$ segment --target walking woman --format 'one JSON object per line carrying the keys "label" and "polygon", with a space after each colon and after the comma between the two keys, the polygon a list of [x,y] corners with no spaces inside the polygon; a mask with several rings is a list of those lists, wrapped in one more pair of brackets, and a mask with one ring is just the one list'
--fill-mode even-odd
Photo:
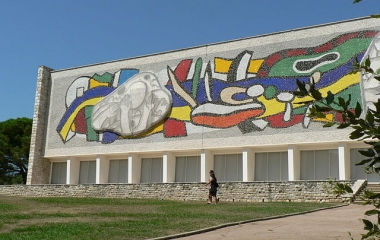
{"label": "walking woman", "polygon": [[209,175],[210,173],[210,178],[208,183],[209,187],[208,204],[211,204],[214,198],[216,205],[219,201],[219,199],[217,197],[217,189],[219,185],[218,186],[217,180],[215,176],[215,174],[213,170],[210,170]]}

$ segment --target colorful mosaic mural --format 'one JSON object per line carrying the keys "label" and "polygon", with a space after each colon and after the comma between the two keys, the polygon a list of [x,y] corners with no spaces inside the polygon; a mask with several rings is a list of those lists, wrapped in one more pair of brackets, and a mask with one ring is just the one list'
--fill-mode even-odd
{"label": "colorful mosaic mural", "polygon": [[[305,82],[316,81],[316,88],[325,94],[329,91],[338,96],[352,95],[351,109],[355,107],[357,101],[361,102],[360,74],[350,74],[353,61],[357,58],[361,60],[377,34],[377,31],[361,31],[342,35],[328,41],[321,45],[306,48],[286,49],[274,53],[264,58],[256,59],[254,51],[244,50],[231,59],[216,57],[207,62],[203,58],[193,59],[183,59],[174,67],[167,66],[167,79],[157,80],[155,73],[139,73],[139,69],[122,69],[115,73],[96,74],[90,77],[84,76],[73,81],[66,94],[66,110],[57,127],[57,131],[63,142],[67,142],[78,134],[86,135],[87,141],[99,141],[103,143],[111,143],[118,139],[147,137],[153,134],[161,134],[166,138],[185,137],[191,134],[237,127],[243,135],[268,128],[287,128],[299,123],[307,129],[312,121],[323,121],[340,120],[340,115],[330,113],[327,119],[316,119],[312,120],[307,117],[309,105],[295,103],[309,100],[305,98],[299,99],[292,94],[297,88],[296,79]],[[147,80],[134,80],[148,75],[154,80],[151,85]],[[166,82],[165,86],[160,86],[159,82]],[[98,115],[100,107],[102,115]],[[105,105],[105,101],[112,104]],[[132,98],[136,101],[126,100]]]}

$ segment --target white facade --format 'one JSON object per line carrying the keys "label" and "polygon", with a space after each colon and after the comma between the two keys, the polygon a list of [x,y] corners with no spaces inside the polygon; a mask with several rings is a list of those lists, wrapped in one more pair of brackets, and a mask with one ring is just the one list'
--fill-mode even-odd
{"label": "white facade", "polygon": [[323,124],[334,119],[339,121],[340,115],[333,113],[326,119],[308,119],[308,104],[296,104],[308,99],[295,97],[292,93],[297,89],[296,80],[309,82],[312,75],[322,93],[330,91],[339,96],[346,97],[351,93],[354,107],[357,102],[369,107],[374,100],[373,91],[378,86],[368,77],[349,73],[353,60],[369,57],[377,62],[378,35],[380,24],[375,19],[365,18],[226,42],[140,57],[61,70],[52,70],[41,66],[37,88],[32,145],[27,184],[57,184],[179,182],[207,182],[209,169],[214,169],[218,180],[224,182],[319,180],[333,179],[342,180],[367,179],[371,181],[379,181],[357,170],[353,165],[361,160],[356,150],[365,147],[364,143],[353,141],[348,138],[351,129],[322,128]]}

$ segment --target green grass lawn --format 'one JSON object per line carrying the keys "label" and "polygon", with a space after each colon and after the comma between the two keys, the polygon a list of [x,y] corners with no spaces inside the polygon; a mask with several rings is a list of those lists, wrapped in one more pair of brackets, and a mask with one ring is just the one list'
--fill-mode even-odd
{"label": "green grass lawn", "polygon": [[146,239],[166,236],[228,223],[301,212],[334,206],[339,203],[256,203],[222,202],[217,205],[209,205],[204,202],[184,201],[174,201],[143,199],[114,199],[92,198],[29,198],[0,196],[0,239],[24,239],[52,240],[73,239]]}

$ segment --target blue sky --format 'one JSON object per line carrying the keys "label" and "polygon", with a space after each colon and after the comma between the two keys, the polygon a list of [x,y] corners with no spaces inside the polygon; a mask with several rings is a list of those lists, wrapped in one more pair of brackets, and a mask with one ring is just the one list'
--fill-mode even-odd
{"label": "blue sky", "polygon": [[352,4],[353,0],[182,0],[32,0],[0,0],[1,5],[0,12],[0,121],[21,117],[33,117],[35,93],[38,67],[43,65],[57,70],[168,51],[248,37],[362,17],[380,13],[380,0],[365,0],[358,4]]}

